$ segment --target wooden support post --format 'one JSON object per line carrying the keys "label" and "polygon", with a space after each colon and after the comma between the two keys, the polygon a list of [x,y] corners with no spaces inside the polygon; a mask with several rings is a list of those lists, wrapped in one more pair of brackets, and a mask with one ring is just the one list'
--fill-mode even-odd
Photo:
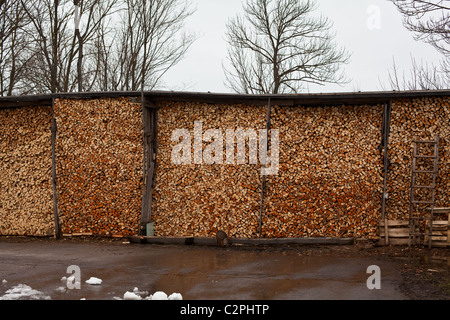
{"label": "wooden support post", "polygon": [[382,206],[381,219],[386,219],[386,210],[387,188],[387,174],[389,166],[388,149],[388,143],[390,127],[391,109],[391,102],[388,103],[384,105],[383,117],[382,130],[382,145],[384,154],[383,155],[383,164],[384,170],[383,183]]}
{"label": "wooden support post", "polygon": [[447,246],[450,246],[450,212],[448,215],[447,233]]}
{"label": "wooden support post", "polygon": [[389,221],[386,217],[385,220],[384,226],[385,232],[385,245],[389,245],[389,225],[388,221]]}
{"label": "wooden support post", "polygon": [[154,175],[156,168],[156,160],[157,142],[156,138],[157,134],[157,109],[155,103],[146,100],[145,96],[142,96],[143,127],[143,187],[142,210],[139,235],[146,235],[146,227],[149,222],[151,222],[152,210],[152,193],[155,181],[154,179]]}
{"label": "wooden support post", "polygon": [[[265,175],[262,175],[261,180],[262,178],[261,189],[260,206],[259,227],[259,238],[261,238],[262,234],[262,223],[263,203],[264,199],[265,183]],[[265,149],[266,155],[267,157],[268,145],[268,137],[270,128],[270,124],[271,106],[270,98],[269,96],[267,108],[266,120],[265,143]],[[264,162],[263,166],[267,165]]]}
{"label": "wooden support post", "polygon": [[55,239],[59,239],[61,235],[59,220],[58,212],[57,193],[56,167],[56,146],[57,125],[56,120],[54,116],[54,97],[52,100],[52,128],[51,126],[52,139],[51,143],[52,149],[52,175],[53,197],[53,212],[54,216],[55,234]]}

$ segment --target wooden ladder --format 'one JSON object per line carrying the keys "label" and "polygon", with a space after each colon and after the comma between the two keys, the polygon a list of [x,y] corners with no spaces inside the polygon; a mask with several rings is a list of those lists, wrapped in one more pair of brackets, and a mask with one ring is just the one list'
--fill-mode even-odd
{"label": "wooden ladder", "polygon": [[[413,150],[411,172],[410,210],[409,223],[409,247],[413,244],[425,244],[425,239],[429,248],[431,248],[432,232],[434,210],[435,196],[436,180],[438,172],[438,152],[439,138],[437,135],[434,140],[418,140],[415,136],[413,142]],[[429,220],[428,226],[420,223]],[[428,190],[427,195],[423,195],[424,190]],[[432,147],[433,154],[428,153]],[[428,152],[422,153],[425,147]],[[423,192],[419,196],[417,192]]]}

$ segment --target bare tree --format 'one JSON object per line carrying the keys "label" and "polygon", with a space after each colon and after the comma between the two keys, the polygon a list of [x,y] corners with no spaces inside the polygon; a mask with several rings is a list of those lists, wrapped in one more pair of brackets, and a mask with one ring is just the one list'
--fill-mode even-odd
{"label": "bare tree", "polygon": [[1,0],[0,3],[0,95],[12,95],[16,90],[27,64],[27,59],[24,54],[24,51],[28,42],[22,30],[23,26],[28,22],[26,16],[21,9],[20,1],[16,0]]}
{"label": "bare tree", "polygon": [[[21,0],[23,8],[31,22],[27,29],[28,35],[33,42],[29,49],[33,58],[33,62],[27,71],[27,82],[33,87],[35,92],[65,92],[77,90],[82,91],[91,85],[83,82],[84,74],[94,72],[83,67],[83,47],[95,45],[96,29],[104,19],[114,12],[116,0],[97,1],[93,0],[80,0],[76,1],[66,0],[35,0],[27,1]],[[78,29],[74,29],[74,15],[75,4],[79,7],[79,16],[84,17],[83,26]],[[77,61],[76,69],[75,73],[75,61]]]}
{"label": "bare tree", "polygon": [[[445,64],[438,66],[422,61],[419,62],[411,55],[411,67],[408,73],[399,70],[399,68],[394,59],[393,60],[392,68],[388,72],[388,83],[391,90],[396,90],[400,91],[407,90],[429,90],[448,89],[450,86],[450,73],[445,70],[449,70]],[[380,80],[382,90],[386,90],[385,86]]]}
{"label": "bare tree", "polygon": [[[77,21],[75,21],[75,36],[78,43],[78,47],[76,51],[77,57],[77,83],[78,91],[89,91],[95,86],[100,68],[97,58],[97,51],[103,50],[101,37],[106,35],[105,28],[105,21],[111,17],[119,8],[120,2],[116,0],[106,0],[102,1],[92,0],[74,0],[75,6],[79,6],[79,20],[85,15],[85,24],[77,28]],[[83,48],[86,48],[86,56],[84,55]]]}
{"label": "bare tree", "polygon": [[400,74],[394,60],[392,69],[389,72],[389,84],[393,90],[417,90],[446,89],[450,88],[450,1],[438,0],[429,1],[415,0],[391,0],[403,16],[403,26],[414,33],[414,40],[423,41],[430,44],[440,52],[443,56],[440,65],[436,65],[422,61],[419,63],[411,56],[411,68],[407,76],[404,71]]}
{"label": "bare tree", "polygon": [[[194,36],[183,32],[184,20],[193,13],[187,0],[0,0],[0,95],[15,93],[39,93],[102,90],[137,90],[154,88],[166,71],[181,60],[194,40]],[[115,15],[112,25],[112,15],[120,10],[121,14]]]}
{"label": "bare tree", "polygon": [[250,93],[272,93],[297,92],[301,91],[305,82],[318,84],[329,83],[344,83],[346,79],[340,69],[341,65],[349,62],[349,55],[343,48],[339,48],[333,41],[334,35],[330,32],[332,25],[328,19],[322,16],[316,17],[310,15],[317,8],[312,0],[301,1],[295,0],[248,0],[244,6],[244,14],[229,20],[227,24],[228,59],[231,66],[231,71],[224,67],[227,87],[237,92]]}
{"label": "bare tree", "polygon": [[127,7],[123,16],[122,28],[116,38],[115,48],[118,55],[113,64],[109,62],[110,81],[114,90],[130,90],[153,89],[158,83],[167,70],[179,62],[195,40],[194,36],[182,31],[185,19],[193,14],[188,1],[182,0],[126,0]]}
{"label": "bare tree", "polygon": [[450,1],[446,0],[435,0],[431,1],[413,0],[391,0],[403,16],[403,23],[406,28],[414,33],[415,39],[418,40],[424,41],[432,45],[439,51],[445,55],[450,55]]}

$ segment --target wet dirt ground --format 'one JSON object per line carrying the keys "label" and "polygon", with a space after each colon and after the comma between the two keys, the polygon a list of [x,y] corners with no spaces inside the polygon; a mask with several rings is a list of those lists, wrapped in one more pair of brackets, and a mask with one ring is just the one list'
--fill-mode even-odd
{"label": "wet dirt ground", "polygon": [[[124,239],[64,239],[60,240],[7,237],[0,237],[0,298],[5,296],[6,291],[19,284],[25,284],[54,300],[102,300],[123,299],[125,292],[137,288],[150,294],[160,290],[168,294],[180,292],[185,300],[246,300],[250,299],[275,300],[384,300],[429,299],[450,300],[450,250],[400,247],[380,247],[368,242],[351,245],[317,246],[252,247],[243,246],[224,248],[204,246],[131,244]],[[81,272],[81,289],[69,289],[62,277],[68,277],[67,267],[71,265],[77,265]],[[367,280],[372,274],[368,272],[368,266],[379,266],[381,288],[369,290]],[[102,279],[102,285],[91,285],[84,282],[92,276]]]}

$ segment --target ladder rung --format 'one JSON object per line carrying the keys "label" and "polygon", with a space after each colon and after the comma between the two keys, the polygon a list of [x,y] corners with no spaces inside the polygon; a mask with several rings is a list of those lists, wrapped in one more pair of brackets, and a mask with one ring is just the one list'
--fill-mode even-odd
{"label": "ladder rung", "polygon": [[423,188],[432,189],[436,187],[435,185],[426,185],[428,186],[422,185],[416,185],[412,187],[415,188]]}
{"label": "ladder rung", "polygon": [[433,174],[437,172],[438,171],[432,170],[434,171],[420,170],[413,170],[413,173],[433,173]]}
{"label": "ladder rung", "polygon": [[421,220],[419,219],[427,220],[431,220],[431,217],[410,217],[410,220]]}
{"label": "ladder rung", "polygon": [[433,155],[432,156],[428,155],[414,155],[415,158],[437,158],[437,156]]}
{"label": "ladder rung", "polygon": [[428,232],[413,232],[415,233],[410,233],[410,236],[419,235],[430,235],[430,233]]}
{"label": "ladder rung", "polygon": [[435,144],[438,142],[435,140],[413,140],[414,143],[428,143]]}

